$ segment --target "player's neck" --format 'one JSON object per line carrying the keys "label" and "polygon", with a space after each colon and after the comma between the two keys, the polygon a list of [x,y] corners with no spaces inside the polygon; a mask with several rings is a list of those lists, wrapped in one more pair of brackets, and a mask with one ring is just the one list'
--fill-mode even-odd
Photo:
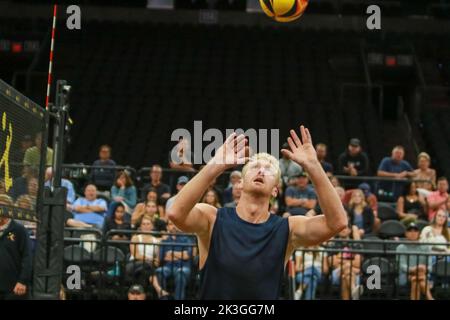
{"label": "player's neck", "polygon": [[248,222],[253,223],[263,223],[267,221],[270,216],[269,209],[269,198],[243,193],[240,199],[236,208],[236,211],[240,218]]}

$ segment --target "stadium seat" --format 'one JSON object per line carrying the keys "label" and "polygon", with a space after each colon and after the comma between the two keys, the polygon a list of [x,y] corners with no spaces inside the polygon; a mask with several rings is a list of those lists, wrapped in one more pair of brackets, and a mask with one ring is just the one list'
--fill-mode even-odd
{"label": "stadium seat", "polygon": [[386,221],[382,223],[379,229],[378,234],[379,232],[379,237],[383,239],[391,239],[395,237],[402,237],[405,233],[406,229],[404,225],[398,221],[390,220],[391,221]]}

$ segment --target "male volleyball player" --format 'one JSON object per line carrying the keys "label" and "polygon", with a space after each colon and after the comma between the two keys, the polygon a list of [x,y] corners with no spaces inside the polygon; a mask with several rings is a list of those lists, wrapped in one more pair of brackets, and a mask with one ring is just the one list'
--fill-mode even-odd
{"label": "male volleyball player", "polygon": [[[301,141],[293,129],[288,140],[290,150],[282,149],[282,153],[303,167],[308,173],[315,187],[323,214],[315,217],[293,216],[283,218],[269,213],[269,199],[276,194],[280,173],[278,161],[275,157],[263,153],[257,154],[248,159],[246,155],[247,150],[245,136],[233,133],[217,151],[212,160],[180,191],[167,215],[181,231],[195,233],[198,239],[202,282],[200,292],[200,299],[278,299],[285,266],[296,247],[317,245],[329,239],[347,226],[347,217],[339,197],[318,160],[309,131],[301,125]],[[227,169],[247,162],[242,171],[243,181],[243,192],[236,208],[216,208],[207,204],[197,203],[212,181]]]}

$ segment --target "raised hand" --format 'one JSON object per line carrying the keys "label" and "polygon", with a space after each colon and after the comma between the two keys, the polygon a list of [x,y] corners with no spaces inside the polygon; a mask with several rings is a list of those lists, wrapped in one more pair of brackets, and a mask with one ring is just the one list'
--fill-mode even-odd
{"label": "raised hand", "polygon": [[297,134],[294,130],[289,130],[291,135],[287,140],[290,150],[282,149],[281,152],[290,159],[294,161],[303,167],[306,167],[310,164],[318,163],[317,154],[312,143],[312,139],[309,130],[302,125],[300,128],[301,136],[301,140]]}
{"label": "raised hand", "polygon": [[246,145],[246,137],[242,134],[237,137],[236,133],[232,133],[226,140],[222,146],[217,150],[215,156],[211,159],[210,163],[212,164],[223,165],[225,169],[231,168],[235,166],[240,164],[244,164],[248,159],[248,155],[249,149]]}

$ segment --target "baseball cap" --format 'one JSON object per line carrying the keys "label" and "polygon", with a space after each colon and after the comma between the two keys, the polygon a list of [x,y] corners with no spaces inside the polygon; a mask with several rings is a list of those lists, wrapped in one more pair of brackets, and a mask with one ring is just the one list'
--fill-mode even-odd
{"label": "baseball cap", "polygon": [[357,147],[361,145],[360,140],[356,138],[352,138],[349,143],[352,147],[353,146]]}
{"label": "baseball cap", "polygon": [[294,177],[296,178],[301,177],[308,177],[308,175],[306,171],[301,171],[301,172],[293,176]]}
{"label": "baseball cap", "polygon": [[369,184],[367,183],[361,183],[360,185],[359,183],[358,189],[361,189],[365,194],[370,193],[371,189]]}
{"label": "baseball cap", "polygon": [[141,285],[137,284],[133,285],[129,288],[128,293],[135,294],[141,294],[145,293],[144,289]]}
{"label": "baseball cap", "polygon": [[180,176],[177,181],[177,184],[186,184],[189,180],[190,179],[186,176]]}
{"label": "baseball cap", "polygon": [[406,230],[409,231],[414,229],[418,231],[419,229],[419,228],[415,222],[410,222],[407,226]]}

